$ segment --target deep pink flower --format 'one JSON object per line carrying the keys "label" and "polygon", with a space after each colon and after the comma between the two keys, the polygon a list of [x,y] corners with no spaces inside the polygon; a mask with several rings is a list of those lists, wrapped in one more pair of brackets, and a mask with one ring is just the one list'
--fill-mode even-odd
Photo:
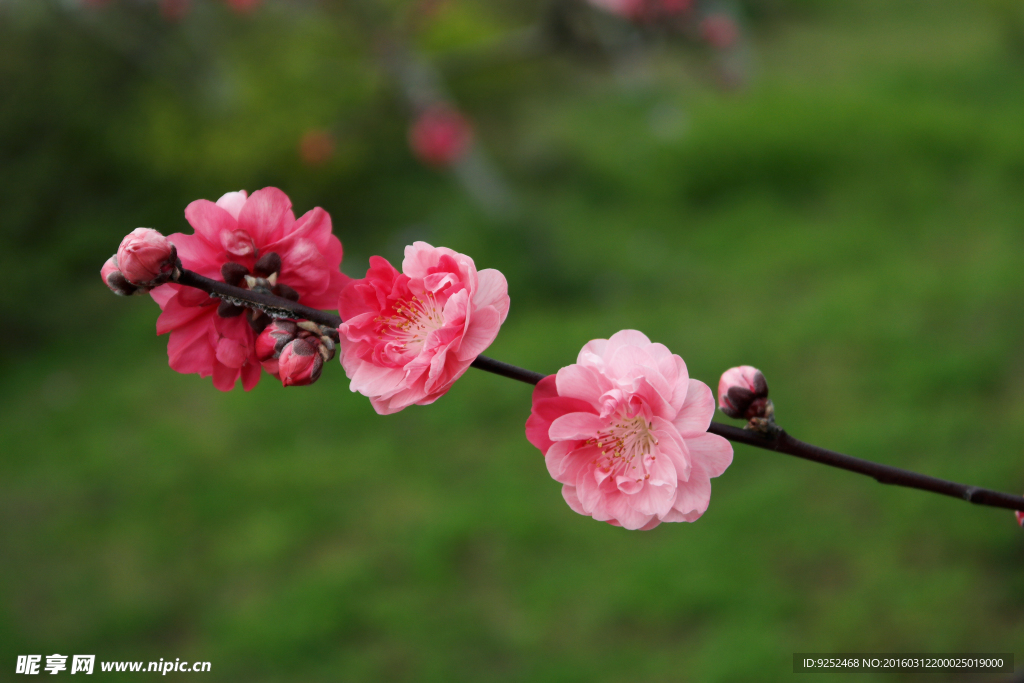
{"label": "deep pink flower", "polygon": [[176,257],[176,247],[159,232],[150,228],[137,228],[127,235],[121,242],[116,255],[116,265],[126,279],[137,287],[154,287],[168,281],[174,269]]}
{"label": "deep pink flower", "polygon": [[472,127],[463,115],[450,107],[439,105],[429,108],[421,113],[414,122],[409,133],[410,146],[418,159],[427,165],[439,167],[451,165],[463,156],[471,144],[473,137]]}
{"label": "deep pink flower", "polygon": [[372,256],[366,278],[351,281],[343,291],[338,304],[341,316],[346,322],[339,327],[342,365],[351,382],[351,389],[367,396],[378,414],[391,414],[413,404],[425,405],[437,401],[466,370],[475,358],[493,342],[509,308],[506,279],[498,270],[488,269],[477,272],[472,258],[445,248],[436,248],[423,241],[406,247],[401,274],[382,257]]}
{"label": "deep pink flower", "polygon": [[528,439],[543,452],[550,475],[563,485],[563,497],[575,512],[630,529],[650,529],[662,522],[696,521],[708,507],[711,490],[710,479],[723,473],[732,461],[732,446],[725,438],[707,433],[715,407],[713,395],[704,383],[689,378],[684,361],[661,344],[651,343],[646,336],[636,330],[623,330],[607,339],[593,340],[583,347],[576,362],[541,380],[534,391],[532,411],[525,428]]}
{"label": "deep pink flower", "polygon": [[747,419],[758,416],[763,409],[765,401],[768,395],[768,387],[765,379],[760,370],[751,366],[741,366],[728,369],[721,377],[718,389],[718,406],[728,417]]}
{"label": "deep pink flower", "polygon": [[[170,236],[183,266],[205,276],[240,286],[276,293],[314,308],[333,308],[347,279],[339,270],[342,257],[342,243],[332,234],[330,216],[318,207],[295,219],[288,196],[276,188],[265,188],[247,196],[244,191],[225,194],[215,203],[205,200],[194,201],[186,208],[185,217],[196,231],[190,235],[177,233]],[[205,292],[169,283],[150,292],[163,311],[157,322],[157,334],[171,333],[168,347],[169,365],[178,372],[212,376],[215,387],[224,391],[230,390],[240,376],[246,391],[254,387],[260,378],[260,364],[255,354],[256,329],[262,330],[271,320],[209,297]]]}

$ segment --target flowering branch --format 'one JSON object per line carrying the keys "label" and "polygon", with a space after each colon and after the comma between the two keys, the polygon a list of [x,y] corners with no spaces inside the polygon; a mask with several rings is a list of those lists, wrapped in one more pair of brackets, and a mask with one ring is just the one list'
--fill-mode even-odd
{"label": "flowering branch", "polygon": [[[880,483],[922,490],[962,499],[974,504],[1015,510],[1024,510],[1024,497],[939,479],[911,471],[850,456],[809,444],[796,439],[777,427],[764,431],[753,430],[712,422],[707,432],[726,438],[730,441],[785,454],[872,477]],[[178,284],[196,288],[230,303],[259,310],[274,318],[293,318],[304,319],[335,329],[343,322],[340,317],[275,295],[237,287],[205,277],[182,267],[179,262],[170,280]],[[546,375],[489,358],[481,355],[472,363],[472,367],[536,386]]]}

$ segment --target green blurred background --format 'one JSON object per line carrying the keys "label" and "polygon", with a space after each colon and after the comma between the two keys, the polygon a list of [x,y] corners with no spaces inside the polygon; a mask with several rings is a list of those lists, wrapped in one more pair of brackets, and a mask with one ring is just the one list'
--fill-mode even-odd
{"label": "green blurred background", "polygon": [[[323,205],[346,249],[343,271],[359,276],[372,253],[400,262],[403,245],[417,238],[452,247],[508,275],[512,313],[488,355],[546,373],[572,362],[585,341],[635,327],[684,357],[692,375],[713,386],[728,366],[753,363],[768,376],[781,425],[800,438],[858,456],[1013,493],[1024,490],[1024,11],[1017,2],[766,0],[739,6],[749,45],[747,87],[722,91],[703,50],[658,38],[626,54],[598,58],[571,49],[508,51],[509,41],[547,12],[539,1],[451,0],[411,37],[477,127],[477,140],[518,197],[519,210],[494,217],[473,203],[450,174],[424,168],[408,153],[406,118],[394,85],[376,64],[374,41],[344,5],[272,2],[243,17],[210,0],[176,23],[133,1],[85,12],[70,2],[0,0],[0,305],[7,330],[0,346],[0,680],[12,676],[16,654],[93,653],[100,660],[206,660],[212,673],[177,676],[214,681],[748,681],[790,677],[793,652],[1013,652],[1024,658],[1024,536],[1010,513],[874,483],[869,479],[740,445],[700,521],[629,533],[571,512],[523,432],[531,387],[471,371],[438,403],[381,418],[349,386],[336,362],[314,387],[284,390],[268,377],[252,393],[220,393],[206,380],[168,370],[165,339],[153,335],[158,308],[148,297],[114,298],[96,275],[123,235],[138,225],[188,232],[182,211],[189,201],[274,184],[289,193],[298,212]],[[319,166],[302,163],[297,141],[314,128],[333,132],[335,154]],[[995,680],[940,673],[929,680]],[[400,3],[384,3],[393,17],[410,11]]]}

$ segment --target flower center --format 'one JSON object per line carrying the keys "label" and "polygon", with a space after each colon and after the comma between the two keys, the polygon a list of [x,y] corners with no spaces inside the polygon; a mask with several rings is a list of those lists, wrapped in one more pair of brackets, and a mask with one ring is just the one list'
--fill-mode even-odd
{"label": "flower center", "polygon": [[443,327],[444,323],[443,307],[439,304],[432,292],[427,292],[423,298],[414,295],[411,300],[400,300],[393,308],[394,315],[388,317],[380,316],[376,320],[380,325],[378,339],[388,339],[398,343],[403,350],[412,347],[417,348],[423,344],[430,333]]}
{"label": "flower center", "polygon": [[596,437],[589,439],[587,443],[598,447],[602,454],[592,462],[606,472],[636,479],[638,483],[649,478],[648,467],[656,458],[652,451],[659,441],[652,433],[653,425],[643,414],[627,415],[624,411],[614,418],[608,428],[598,433]]}

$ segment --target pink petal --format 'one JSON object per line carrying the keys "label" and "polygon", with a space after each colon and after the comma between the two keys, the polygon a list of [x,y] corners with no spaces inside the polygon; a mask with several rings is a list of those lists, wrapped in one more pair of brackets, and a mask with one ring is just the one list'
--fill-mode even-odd
{"label": "pink petal", "polygon": [[591,438],[607,425],[605,420],[592,413],[582,412],[577,412],[561,416],[552,422],[549,432],[549,438],[555,441],[574,439],[581,440]]}
{"label": "pink petal", "polygon": [[247,194],[245,190],[234,192],[229,192],[225,194],[217,200],[216,205],[222,208],[237,220],[241,210],[247,199]]}
{"label": "pink petal", "polygon": [[470,324],[466,330],[457,353],[457,358],[461,360],[473,360],[489,347],[497,336],[501,323],[501,317],[498,311],[492,306],[488,306],[475,311]]}
{"label": "pink petal", "polygon": [[640,490],[629,498],[629,504],[640,513],[648,516],[665,514],[672,509],[676,494],[676,486],[675,481],[671,484],[654,485],[649,481],[643,483]]}
{"label": "pink petal", "polygon": [[[224,209],[210,201],[201,199],[191,202],[185,209],[185,218],[194,229],[196,234],[205,240],[207,248],[214,253],[220,254],[222,247],[222,235],[230,234],[239,229],[238,222]],[[202,253],[202,248],[197,245],[187,246],[183,244],[180,248],[187,249],[186,253],[191,259],[193,254]],[[178,248],[178,240],[172,239]],[[187,261],[183,258],[183,264]]]}
{"label": "pink petal", "polygon": [[572,365],[561,368],[556,375],[556,381],[557,391],[560,396],[581,399],[597,407],[601,395],[607,390],[611,388],[611,383],[595,373],[589,368],[578,365]]}
{"label": "pink petal", "polygon": [[715,410],[715,402],[713,394],[708,386],[698,380],[690,379],[688,382],[686,396],[677,416],[673,422],[680,433],[686,438],[700,434],[705,433],[709,427]]}
{"label": "pink petal", "polygon": [[213,384],[218,390],[226,392],[232,390],[240,373],[240,369],[228,367],[217,362],[214,367],[213,376]]}
{"label": "pink petal", "polygon": [[571,509],[575,512],[582,515],[590,516],[584,509],[580,501],[576,491],[576,487],[566,484],[562,488],[562,494],[564,499]]}
{"label": "pink petal", "polygon": [[238,214],[237,226],[251,235],[256,245],[265,245],[280,239],[291,229],[295,222],[295,217],[291,210],[292,203],[285,193],[275,187],[267,187],[252,193]]}
{"label": "pink petal", "polygon": [[260,379],[261,373],[261,365],[257,363],[249,362],[243,366],[241,375],[242,377],[243,389],[246,391],[250,391],[256,386]]}
{"label": "pink petal", "polygon": [[503,274],[494,269],[479,270],[477,288],[473,295],[473,303],[475,308],[483,308],[489,306],[493,306],[499,314],[499,324],[503,323],[508,314],[510,302],[507,281]]}
{"label": "pink petal", "polygon": [[604,357],[608,359],[620,348],[628,346],[643,348],[651,344],[649,338],[642,333],[636,330],[623,330],[616,333],[609,338]]}
{"label": "pink petal", "polygon": [[718,477],[729,467],[733,458],[733,448],[731,443],[723,437],[712,434],[705,433],[695,437],[685,436],[686,444],[693,462],[700,464],[709,477]]}
{"label": "pink petal", "polygon": [[[711,492],[710,480],[702,468],[694,467],[688,481],[679,483],[676,493],[676,499],[672,507],[685,516],[697,513],[697,518],[708,508]],[[687,521],[691,521],[688,517]]]}
{"label": "pink petal", "polygon": [[574,443],[569,441],[560,441],[553,444],[545,455],[545,464],[552,478],[562,483],[575,484],[579,472],[594,455],[591,449],[577,449]]}

